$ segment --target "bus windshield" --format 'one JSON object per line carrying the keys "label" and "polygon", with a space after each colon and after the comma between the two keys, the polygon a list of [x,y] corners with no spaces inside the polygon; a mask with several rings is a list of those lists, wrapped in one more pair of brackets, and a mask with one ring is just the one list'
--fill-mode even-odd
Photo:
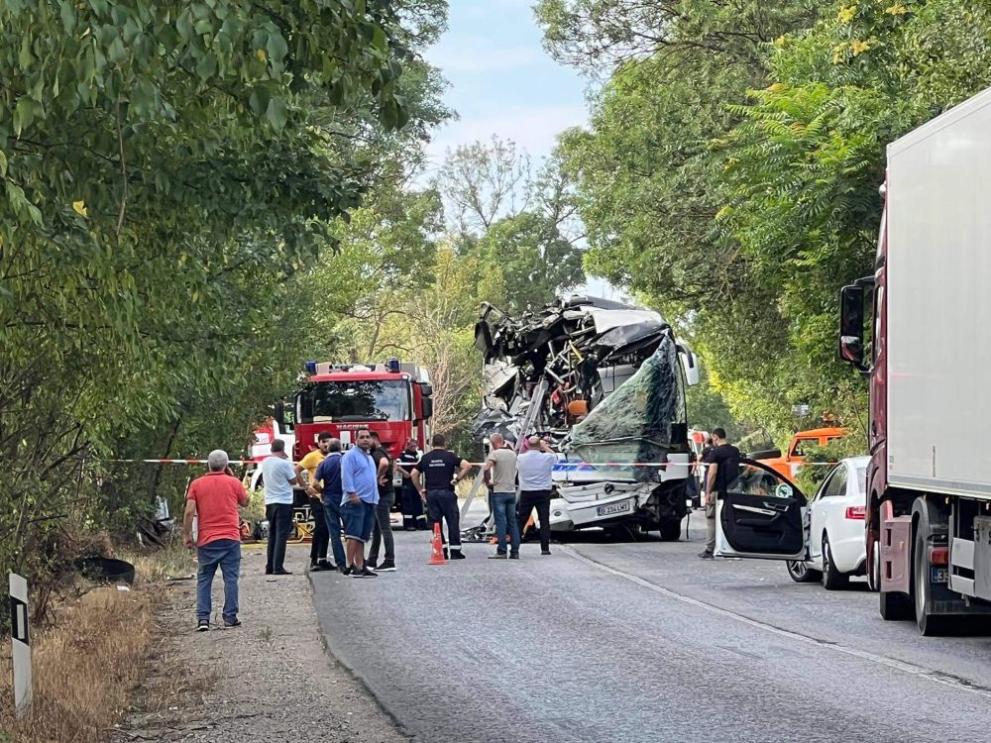
{"label": "bus windshield", "polygon": [[405,381],[356,381],[313,382],[303,390],[300,397],[301,419],[305,421],[319,421],[410,420],[410,396],[409,383]]}

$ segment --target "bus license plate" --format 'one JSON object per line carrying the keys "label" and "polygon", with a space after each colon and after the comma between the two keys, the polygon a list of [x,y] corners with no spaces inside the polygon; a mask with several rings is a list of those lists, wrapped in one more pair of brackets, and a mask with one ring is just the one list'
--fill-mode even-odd
{"label": "bus license plate", "polygon": [[619,513],[630,512],[630,501],[623,501],[625,502],[615,503],[597,507],[597,516],[605,516]]}
{"label": "bus license plate", "polygon": [[940,583],[944,584],[948,583],[948,569],[945,567],[930,567],[931,575],[931,583]]}

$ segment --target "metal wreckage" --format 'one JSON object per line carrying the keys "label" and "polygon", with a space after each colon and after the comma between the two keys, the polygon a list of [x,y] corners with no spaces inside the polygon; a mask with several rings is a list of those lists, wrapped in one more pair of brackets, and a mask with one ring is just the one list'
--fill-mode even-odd
{"label": "metal wreckage", "polygon": [[551,529],[561,532],[595,526],[626,534],[657,529],[666,541],[680,536],[692,466],[684,389],[699,380],[696,359],[688,347],[677,342],[672,328],[657,312],[589,296],[558,300],[539,311],[512,317],[490,305],[484,305],[475,330],[475,345],[485,355],[483,409],[475,422],[475,437],[483,441],[498,431],[519,450],[525,436],[535,433],[552,438],[562,455],[554,471],[555,495],[551,505]]}

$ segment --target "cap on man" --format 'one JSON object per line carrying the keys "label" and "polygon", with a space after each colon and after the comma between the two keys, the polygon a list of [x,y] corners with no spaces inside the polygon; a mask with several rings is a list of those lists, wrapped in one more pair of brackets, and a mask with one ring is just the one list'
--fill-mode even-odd
{"label": "cap on man", "polygon": [[225,600],[222,615],[225,626],[234,627],[241,625],[238,616],[238,577],[241,559],[239,506],[248,504],[248,494],[240,480],[230,474],[228,454],[222,450],[213,450],[208,456],[208,473],[194,480],[189,486],[183,521],[184,540],[187,547],[193,548],[193,519],[197,519],[197,535],[195,540],[198,567],[197,588],[197,631],[207,631],[210,626],[212,581],[219,565],[223,575]]}

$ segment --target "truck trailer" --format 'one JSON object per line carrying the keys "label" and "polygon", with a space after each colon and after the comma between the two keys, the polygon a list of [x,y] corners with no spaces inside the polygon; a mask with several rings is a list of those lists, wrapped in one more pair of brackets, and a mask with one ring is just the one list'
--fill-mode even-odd
{"label": "truck trailer", "polygon": [[887,620],[914,618],[924,636],[955,630],[965,619],[991,613],[991,458],[985,450],[985,430],[991,420],[991,398],[987,388],[991,359],[991,339],[980,334],[991,325],[991,90],[985,91],[888,145],[885,202],[874,273],[841,290],[840,355],[868,377],[870,390],[870,464],[867,475],[866,533],[869,581],[879,593],[880,613]]}

